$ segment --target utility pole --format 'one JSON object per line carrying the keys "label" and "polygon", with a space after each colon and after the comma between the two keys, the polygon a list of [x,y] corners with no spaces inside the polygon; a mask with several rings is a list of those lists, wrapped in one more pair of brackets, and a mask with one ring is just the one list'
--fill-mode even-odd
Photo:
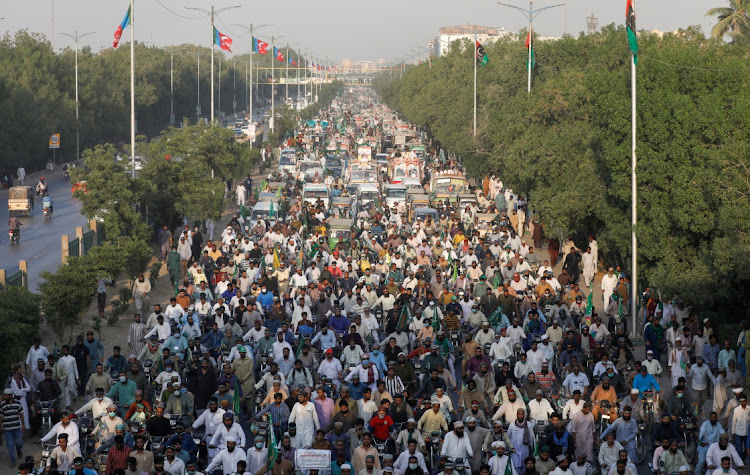
{"label": "utility pole", "polygon": [[172,127],[175,121],[174,114],[174,104],[173,81],[173,75],[174,53],[174,49],[171,50],[170,69],[170,118],[169,122]]}
{"label": "utility pole", "polygon": [[130,46],[130,53],[131,61],[130,76],[131,82],[130,87],[131,99],[130,97],[131,107],[131,169],[132,177],[134,180],[136,176],[135,163],[135,141],[136,129],[135,114],[135,93],[134,80],[135,76],[134,49],[134,0],[130,0],[130,33],[131,37]]}
{"label": "utility pole", "polygon": [[286,49],[286,54],[285,61],[286,65],[285,78],[285,102],[287,102],[288,104],[289,94],[289,67],[290,59],[291,59],[289,55],[289,45],[287,42]]}
{"label": "utility pole", "polygon": [[74,40],[75,44],[75,94],[76,116],[76,160],[80,160],[79,124],[79,99],[78,76],[78,53],[79,49],[78,44],[81,38],[94,34],[94,32],[91,32],[79,35],[76,29],[74,35],[66,33],[59,33]]}
{"label": "utility pole", "polygon": [[271,61],[272,66],[271,71],[272,71],[271,84],[271,117],[269,127],[272,133],[275,129],[275,61],[277,61],[275,42],[278,38],[279,39],[283,38],[283,36],[278,37],[272,36],[272,51],[273,57]]}
{"label": "utility pole", "polygon": [[211,122],[214,122],[215,109],[214,102],[214,47],[215,43],[214,34],[214,20],[215,16],[224,11],[235,8],[240,8],[240,6],[229,6],[216,10],[212,4],[210,11],[202,8],[190,7],[183,7],[192,10],[196,10],[210,15],[211,23]]}
{"label": "utility pole", "polygon": [[533,21],[541,12],[555,7],[566,6],[566,4],[560,4],[552,5],[533,10],[533,1],[530,1],[528,11],[519,7],[512,5],[498,2],[498,5],[505,6],[520,11],[528,19],[528,33],[529,45],[527,55],[528,55],[527,62],[527,94],[530,94],[531,84],[532,55],[533,47]]}
{"label": "utility pole", "polygon": [[254,122],[253,109],[254,96],[252,87],[253,81],[253,61],[255,50],[255,44],[254,31],[270,25],[265,24],[263,25],[256,25],[250,24],[250,27],[238,24],[232,24],[245,30],[249,33],[251,40],[250,56],[249,69],[249,99],[248,104],[249,118],[251,123]]}

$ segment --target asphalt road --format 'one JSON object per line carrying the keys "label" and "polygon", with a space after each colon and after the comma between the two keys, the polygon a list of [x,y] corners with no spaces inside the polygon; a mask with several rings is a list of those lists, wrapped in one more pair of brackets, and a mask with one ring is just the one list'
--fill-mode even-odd
{"label": "asphalt road", "polygon": [[[61,262],[61,235],[66,234],[75,237],[75,228],[79,226],[86,227],[87,221],[80,213],[81,203],[72,197],[70,183],[63,178],[60,167],[52,172],[47,171],[26,176],[25,184],[35,187],[40,176],[45,176],[54,205],[53,218],[45,221],[42,212],[41,201],[37,199],[31,217],[19,217],[22,224],[20,245],[11,246],[5,231],[0,240],[0,268],[5,268],[8,276],[17,270],[19,260],[26,260],[29,268],[29,290],[36,292],[38,284],[41,280],[39,274],[44,271],[55,271]],[[8,190],[1,190],[0,195],[4,209],[7,209]]]}

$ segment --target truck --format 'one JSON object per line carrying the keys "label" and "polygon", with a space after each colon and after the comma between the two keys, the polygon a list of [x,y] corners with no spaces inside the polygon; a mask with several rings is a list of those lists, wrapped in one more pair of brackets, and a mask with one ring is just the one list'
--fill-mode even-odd
{"label": "truck", "polygon": [[433,198],[433,203],[440,201],[447,201],[456,202],[458,198],[459,194],[466,193],[468,189],[468,183],[465,175],[455,172],[436,173],[432,178],[431,183],[431,191]]}

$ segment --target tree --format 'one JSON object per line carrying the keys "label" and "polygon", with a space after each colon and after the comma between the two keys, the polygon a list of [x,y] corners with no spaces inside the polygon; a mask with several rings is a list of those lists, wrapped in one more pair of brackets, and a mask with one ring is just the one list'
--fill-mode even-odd
{"label": "tree", "polygon": [[42,304],[47,323],[60,339],[66,338],[66,332],[71,330],[80,320],[83,314],[89,307],[96,293],[96,285],[99,277],[110,276],[102,272],[97,272],[95,266],[89,265],[92,259],[87,259],[88,255],[79,257],[68,257],[66,264],[62,264],[55,273],[43,272],[40,276],[45,280],[38,285],[43,297]]}
{"label": "tree", "polygon": [[114,146],[110,144],[106,144],[84,151],[83,156],[85,167],[75,167],[70,177],[75,181],[86,180],[86,186],[77,190],[74,195],[82,202],[81,213],[89,219],[103,221],[108,239],[116,241],[124,235],[143,240],[150,236],[150,232],[145,224],[141,215],[135,211],[139,201],[138,186],[137,182],[127,175],[126,165],[117,159],[118,155]]}
{"label": "tree", "polygon": [[712,29],[712,36],[720,39],[728,35],[734,42],[742,42],[750,39],[750,0],[729,0],[729,6],[712,8],[705,15],[718,17],[718,22]]}
{"label": "tree", "polygon": [[39,327],[41,323],[40,308],[41,297],[21,287],[7,287],[0,292],[0,324],[3,329],[4,340],[3,345],[3,350],[0,354],[0,377],[4,382],[10,372],[11,365],[20,361],[24,361],[27,352],[32,343],[33,338],[38,336]]}
{"label": "tree", "polygon": [[[605,265],[620,263],[627,270],[630,257],[630,59],[623,28],[610,25],[595,34],[538,43],[531,95],[526,92],[524,34],[485,46],[491,62],[478,71],[478,135],[472,137],[472,54],[455,47],[432,65],[409,66],[401,79],[382,76],[373,84],[383,100],[411,121],[425,128],[441,146],[461,157],[471,176],[477,179],[492,173],[499,175],[506,186],[529,198],[529,205],[549,236],[596,234]],[[673,296],[699,308],[744,315],[750,301],[744,290],[750,283],[750,187],[750,94],[741,75],[731,71],[746,69],[747,43],[729,46],[719,39],[707,39],[693,27],[662,37],[642,33],[638,40],[645,59],[638,65],[638,229],[640,288],[651,284],[666,298]],[[731,2],[736,10],[746,11],[747,2]],[[744,21],[737,12],[736,25]]]}

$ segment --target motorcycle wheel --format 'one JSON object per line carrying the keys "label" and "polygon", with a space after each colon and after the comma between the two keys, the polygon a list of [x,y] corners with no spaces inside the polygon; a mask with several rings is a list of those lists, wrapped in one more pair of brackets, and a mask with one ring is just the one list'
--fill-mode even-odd
{"label": "motorcycle wheel", "polygon": [[697,460],[697,445],[694,439],[690,439],[686,441],[685,450],[685,456],[688,461],[689,462],[694,465]]}
{"label": "motorcycle wheel", "polygon": [[639,436],[636,446],[636,465],[640,465],[645,460],[647,453],[647,449],[642,439]]}

